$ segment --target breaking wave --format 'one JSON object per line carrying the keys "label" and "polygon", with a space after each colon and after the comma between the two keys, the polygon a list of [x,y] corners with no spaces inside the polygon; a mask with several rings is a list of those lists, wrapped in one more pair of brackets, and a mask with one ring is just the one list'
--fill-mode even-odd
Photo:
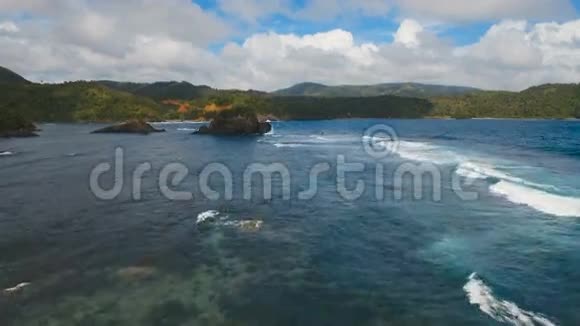
{"label": "breaking wave", "polygon": [[485,284],[483,280],[479,278],[477,274],[473,273],[469,278],[463,289],[466,294],[470,304],[478,306],[481,311],[495,320],[501,322],[517,326],[555,326],[556,324],[543,315],[521,309],[515,303],[500,299],[495,296],[492,289]]}
{"label": "breaking wave", "polygon": [[546,192],[536,189],[501,180],[500,182],[490,187],[490,191],[495,194],[503,197],[513,203],[524,205],[526,205],[536,210],[552,215],[566,217],[580,217],[580,199],[571,197],[566,197]]}
{"label": "breaking wave", "polygon": [[417,161],[424,161],[436,164],[456,164],[455,173],[465,178],[486,180],[490,182],[490,192],[495,195],[504,198],[517,205],[524,205],[546,214],[564,217],[580,217],[580,198],[568,197],[556,193],[561,190],[556,186],[543,184],[524,179],[499,170],[492,164],[471,159],[465,156],[459,155],[450,150],[427,143],[402,141],[399,147],[398,153],[402,158]]}
{"label": "breaking wave", "polygon": [[196,223],[199,224],[203,223],[207,221],[216,218],[221,213],[215,210],[209,210],[198,214]]}
{"label": "breaking wave", "polygon": [[555,216],[568,217],[580,217],[580,198],[567,197],[550,192],[560,190],[555,186],[536,183],[499,171],[490,166],[483,164],[471,162],[466,162],[458,165],[456,173],[466,178],[492,180],[494,184],[490,185],[490,190],[493,194],[504,198],[515,204],[528,206],[538,211]]}
{"label": "breaking wave", "polygon": [[273,147],[274,146],[278,148],[295,148],[307,146],[306,144],[292,143],[273,143]]}
{"label": "breaking wave", "polygon": [[454,164],[462,160],[457,154],[450,151],[428,143],[418,142],[400,141],[398,146],[397,153],[403,159],[414,161],[425,161],[437,164]]}

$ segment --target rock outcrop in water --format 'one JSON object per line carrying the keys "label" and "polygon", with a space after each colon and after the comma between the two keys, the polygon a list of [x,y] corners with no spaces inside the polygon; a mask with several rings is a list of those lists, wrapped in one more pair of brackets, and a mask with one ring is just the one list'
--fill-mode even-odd
{"label": "rock outcrop in water", "polygon": [[23,137],[34,137],[39,136],[34,132],[38,131],[37,127],[31,122],[25,119],[14,113],[8,112],[0,112],[0,138]]}
{"label": "rock outcrop in water", "polygon": [[150,124],[143,121],[135,120],[134,121],[130,121],[120,124],[100,129],[93,132],[94,133],[119,133],[142,134],[147,135],[153,133],[164,132],[165,130],[153,128]]}
{"label": "rock outcrop in water", "polygon": [[196,132],[193,134],[212,135],[224,135],[228,136],[245,135],[262,135],[271,131],[272,127],[270,123],[265,121],[260,121],[256,113],[249,109],[245,108],[238,108],[234,109],[226,110],[217,114],[208,126],[203,126]]}

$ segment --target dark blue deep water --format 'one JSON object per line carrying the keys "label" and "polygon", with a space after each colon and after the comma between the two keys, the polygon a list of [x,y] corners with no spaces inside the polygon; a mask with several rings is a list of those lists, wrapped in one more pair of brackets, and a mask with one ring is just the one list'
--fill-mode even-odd
{"label": "dark blue deep water", "polygon": [[[580,123],[575,121],[431,120],[352,120],[342,121],[276,122],[273,134],[262,137],[225,138],[190,135],[197,124],[163,124],[168,132],[147,136],[90,134],[98,125],[42,125],[41,138],[0,140],[0,290],[0,318],[0,325],[316,325],[580,325]],[[101,200],[91,191],[89,176],[98,163],[113,163],[116,147],[124,149],[124,185],[120,194],[111,200]],[[251,178],[251,199],[243,198],[244,170],[251,163],[282,163],[290,174],[290,199],[284,198],[283,177],[274,174],[272,199],[264,198],[261,178]],[[383,123],[395,129],[400,139],[395,153],[377,159],[364,151],[362,137],[365,129]],[[200,187],[200,174],[209,163],[220,163],[231,171],[233,179],[233,199],[224,199],[224,179],[214,173],[209,179],[210,186],[221,194],[220,199],[208,199]],[[183,182],[168,185],[170,190],[191,192],[192,200],[169,200],[159,185],[160,171],[171,162],[187,167],[188,173]],[[359,181],[366,186],[358,198],[345,199],[337,190],[337,162],[341,156],[348,163],[359,163],[365,171],[346,174],[346,187],[352,191]],[[411,167],[426,163],[440,173],[441,186],[427,175],[418,186],[423,198],[413,197],[417,182],[408,174],[399,183],[394,176],[404,163]],[[331,170],[319,174],[313,199],[299,199],[299,193],[309,188],[311,167],[327,162]],[[147,161],[152,169],[144,174],[140,200],[133,199],[132,171]],[[454,189],[454,182],[477,197],[464,201]],[[113,176],[111,171],[100,179],[102,187],[112,186]],[[377,165],[383,170],[382,182],[377,181]]]}

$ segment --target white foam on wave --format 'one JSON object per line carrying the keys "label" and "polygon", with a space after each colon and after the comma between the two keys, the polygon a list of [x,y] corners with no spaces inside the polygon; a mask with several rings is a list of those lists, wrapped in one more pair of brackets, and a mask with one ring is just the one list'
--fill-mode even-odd
{"label": "white foam on wave", "polygon": [[360,140],[357,136],[349,135],[343,135],[321,134],[315,134],[304,137],[298,142],[313,145],[339,144],[360,144]]}
{"label": "white foam on wave", "polygon": [[266,120],[266,122],[270,124],[271,128],[271,129],[267,134],[266,132],[265,136],[271,136],[275,134],[275,130],[274,125],[271,120]]}
{"label": "white foam on wave", "polygon": [[490,187],[490,191],[495,194],[503,197],[513,203],[525,205],[547,214],[564,217],[580,217],[580,198],[567,197],[554,194],[506,181],[501,181]]}
{"label": "white foam on wave", "polygon": [[559,188],[552,185],[541,184],[524,179],[499,170],[494,165],[465,157],[443,148],[427,143],[402,141],[399,147],[398,154],[403,158],[416,161],[424,161],[439,164],[458,164],[455,173],[463,177],[471,179],[487,179],[491,178],[498,179],[498,183],[490,186],[490,193],[505,198],[514,204],[525,205],[546,214],[564,217],[580,217],[580,198],[566,197],[549,191],[559,192]]}
{"label": "white foam on wave", "polygon": [[231,221],[228,215],[222,215],[219,211],[213,210],[209,210],[198,214],[197,219],[197,224],[211,223],[213,225],[227,227],[235,227],[247,231],[255,231],[260,230],[263,226],[264,222],[258,219],[244,220],[235,220]]}
{"label": "white foam on wave", "polygon": [[7,151],[3,151],[5,152],[0,152],[0,156],[12,156],[16,154],[13,152]]}
{"label": "white foam on wave", "polygon": [[403,159],[422,162],[424,161],[436,164],[450,164],[457,163],[463,160],[460,156],[453,152],[428,143],[404,141],[400,141],[398,146],[397,153]]}
{"label": "white foam on wave", "polygon": [[273,147],[274,146],[278,148],[295,148],[308,146],[306,144],[292,143],[273,143]]}
{"label": "white foam on wave", "polygon": [[478,306],[481,311],[495,320],[501,322],[511,324],[517,326],[555,326],[556,324],[543,315],[521,309],[515,303],[500,299],[495,297],[493,290],[480,279],[476,273],[469,276],[468,281],[463,288],[469,300],[470,304]]}
{"label": "white foam on wave", "polygon": [[485,163],[477,163],[472,161],[468,161],[459,164],[455,172],[461,176],[472,179],[483,179],[494,178],[515,183],[538,188],[550,190],[558,191],[557,187],[551,185],[547,185],[529,181],[509,174],[498,170],[494,167]]}
{"label": "white foam on wave", "polygon": [[179,128],[176,130],[181,131],[196,131],[199,129],[197,128]]}
{"label": "white foam on wave", "polygon": [[208,220],[216,218],[218,215],[219,217],[220,212],[215,210],[209,210],[198,214],[196,223],[199,224],[206,222]]}
{"label": "white foam on wave", "polygon": [[290,148],[294,147],[326,147],[330,146],[334,147],[339,146],[360,146],[360,138],[354,135],[323,135],[319,134],[309,135],[295,135],[291,136],[275,134],[271,134],[270,137],[276,138],[276,143],[271,139],[264,140],[259,142],[267,143],[279,148],[290,147]]}
{"label": "white foam on wave", "polygon": [[505,198],[514,204],[525,205],[541,212],[552,215],[566,217],[580,217],[580,198],[567,197],[548,192],[548,190],[558,191],[558,187],[533,182],[499,171],[493,167],[485,164],[472,162],[465,162],[458,165],[455,172],[464,177],[474,179],[482,179],[495,178],[500,181],[490,187],[490,192],[498,196]]}
{"label": "white foam on wave", "polygon": [[4,289],[3,292],[6,294],[11,294],[16,293],[21,291],[25,288],[31,285],[31,283],[25,282],[23,282],[11,288]]}

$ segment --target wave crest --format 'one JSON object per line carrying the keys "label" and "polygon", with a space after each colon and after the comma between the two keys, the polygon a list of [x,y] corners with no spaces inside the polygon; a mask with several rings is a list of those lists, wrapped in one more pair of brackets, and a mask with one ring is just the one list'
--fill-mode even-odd
{"label": "wave crest", "polygon": [[400,141],[396,154],[398,154],[402,159],[421,162],[426,161],[431,163],[444,165],[445,164],[454,164],[459,162],[462,160],[459,156],[452,152],[428,143],[404,141]]}
{"label": "wave crest", "polygon": [[209,210],[198,214],[196,223],[199,224],[203,223],[211,219],[213,219],[217,217],[217,216],[221,213],[215,210]]}
{"label": "wave crest", "polygon": [[555,326],[556,324],[543,315],[521,309],[515,303],[500,299],[495,296],[492,289],[485,284],[483,280],[479,278],[477,274],[474,273],[469,276],[468,281],[463,288],[469,300],[470,304],[478,306],[481,311],[495,320],[499,322],[508,323],[517,326],[534,326],[538,325],[545,326]]}
{"label": "wave crest", "polygon": [[568,217],[580,217],[580,199],[576,198],[562,196],[546,192],[536,189],[528,187],[505,181],[500,181],[500,182],[490,187],[490,191],[495,194],[501,196],[514,203],[528,206],[541,212],[557,216]]}

